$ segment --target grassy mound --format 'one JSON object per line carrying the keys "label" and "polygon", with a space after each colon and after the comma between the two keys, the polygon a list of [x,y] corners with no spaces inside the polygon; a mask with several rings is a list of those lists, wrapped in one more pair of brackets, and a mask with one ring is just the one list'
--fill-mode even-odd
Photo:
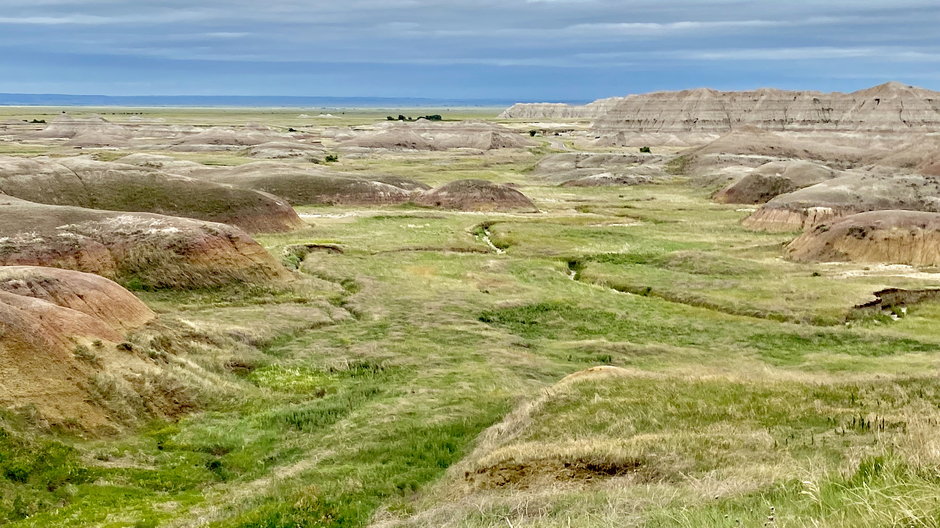
{"label": "grassy mound", "polygon": [[415,190],[427,187],[408,179],[397,177],[383,177],[369,178],[335,172],[321,168],[274,162],[255,162],[236,167],[201,172],[194,175],[206,180],[264,192],[280,197],[295,205],[331,204],[364,205],[398,204],[409,201],[413,196]]}
{"label": "grassy mound", "polygon": [[119,163],[95,161],[85,157],[56,159],[46,158],[29,159],[5,157],[0,159],[0,192],[25,200],[41,203],[118,211],[149,212],[174,216],[181,216],[235,225],[250,232],[282,232],[298,228],[305,225],[289,205],[273,197],[248,190],[234,188],[188,177],[171,175],[157,170]]}
{"label": "grassy mound", "polygon": [[514,411],[483,435],[476,450],[452,470],[450,479],[436,490],[432,507],[393,525],[400,526],[494,526],[490,519],[517,526],[608,526],[628,518],[643,526],[745,526],[765,524],[769,517],[775,526],[882,526],[900,518],[913,525],[928,525],[940,511],[937,502],[927,499],[940,491],[940,476],[932,466],[934,458],[923,458],[937,443],[922,444],[922,435],[937,411],[911,413],[912,409],[934,408],[940,399],[932,377],[868,381],[680,376],[648,373],[613,367],[599,367],[571,375]]}
{"label": "grassy mound", "polygon": [[537,211],[536,206],[527,197],[517,190],[506,185],[496,184],[485,180],[470,179],[451,182],[432,190],[427,191],[416,198],[415,203],[425,206],[468,211]]}

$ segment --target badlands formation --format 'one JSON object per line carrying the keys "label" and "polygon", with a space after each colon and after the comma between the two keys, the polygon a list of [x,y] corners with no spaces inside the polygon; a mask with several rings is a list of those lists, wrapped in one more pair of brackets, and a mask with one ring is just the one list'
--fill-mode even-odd
{"label": "badlands formation", "polygon": [[609,98],[586,105],[519,104],[502,111],[451,108],[434,120],[388,120],[384,109],[100,109],[0,109],[0,436],[0,523],[15,526],[368,526],[377,527],[502,526],[933,526],[940,515],[936,474],[938,268],[940,264],[940,93],[892,83],[850,93],[691,90]]}
{"label": "badlands formation", "polygon": [[678,133],[727,133],[746,126],[775,131],[868,132],[892,132],[914,130],[931,131],[940,126],[940,100],[935,92],[894,82],[850,93],[826,93],[811,91],[787,91],[774,89],[734,92],[725,92],[704,88],[674,92],[660,92],[600,100],[583,107],[569,107],[565,105],[517,105],[503,113],[504,118],[548,119],[567,115],[594,120],[594,129],[604,135],[614,135],[619,132]]}
{"label": "badlands formation", "polygon": [[93,273],[139,288],[203,288],[243,281],[248,283],[284,279],[287,274],[278,262],[245,232],[229,225],[147,213],[130,213],[41,204],[0,195],[0,265],[24,265],[57,267]]}
{"label": "badlands formation", "polygon": [[[110,420],[105,410],[91,402],[91,392],[85,381],[96,372],[105,370],[130,372],[135,369],[148,369],[145,362],[114,350],[114,345],[123,341],[126,333],[141,327],[154,319],[156,315],[131,293],[115,283],[100,276],[49,267],[1,266],[0,271],[0,322],[4,331],[0,339],[0,371],[3,381],[0,385],[0,403],[6,408],[32,406],[47,420],[53,423],[80,420],[86,427],[99,427],[107,424]],[[75,350],[88,351],[84,357],[74,354]],[[87,361],[93,353],[96,349],[95,361]]]}
{"label": "badlands formation", "polygon": [[852,261],[870,263],[904,264],[916,266],[940,266],[940,213],[900,210],[879,210],[846,216],[830,222],[820,224],[805,233],[787,246],[787,257],[793,260],[807,262]]}

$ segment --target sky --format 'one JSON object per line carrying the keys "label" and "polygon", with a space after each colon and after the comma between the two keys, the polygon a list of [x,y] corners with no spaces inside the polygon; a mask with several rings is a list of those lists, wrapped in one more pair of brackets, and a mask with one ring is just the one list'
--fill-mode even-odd
{"label": "sky", "polygon": [[206,1],[38,0],[0,0],[0,92],[121,95],[254,95],[500,99],[524,101],[578,101],[652,91],[705,87],[728,90],[768,87],[848,92],[892,80],[940,90],[940,3],[936,0],[829,0],[823,1],[767,0],[484,0],[462,1],[426,0],[210,0]]}

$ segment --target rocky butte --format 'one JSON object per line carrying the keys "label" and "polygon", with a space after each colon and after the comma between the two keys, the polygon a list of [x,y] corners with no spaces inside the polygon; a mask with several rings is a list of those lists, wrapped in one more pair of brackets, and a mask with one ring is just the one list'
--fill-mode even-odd
{"label": "rocky butte", "polygon": [[725,133],[743,126],[751,126],[772,131],[899,132],[940,128],[940,93],[895,82],[890,82],[870,88],[850,93],[825,93],[814,91],[789,91],[765,88],[751,91],[735,91],[727,92],[704,88],[671,92],[659,92],[599,100],[584,106],[537,104],[517,104],[503,112],[501,117],[538,119],[547,118],[573,118],[592,119],[597,135],[614,135],[621,132],[668,133]]}

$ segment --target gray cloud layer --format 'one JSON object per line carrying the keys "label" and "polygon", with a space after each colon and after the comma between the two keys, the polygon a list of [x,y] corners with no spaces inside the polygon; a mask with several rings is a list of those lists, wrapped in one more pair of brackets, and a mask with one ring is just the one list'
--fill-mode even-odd
{"label": "gray cloud layer", "polygon": [[710,84],[725,88],[744,88],[771,83],[782,87],[855,88],[860,81],[894,79],[936,86],[940,43],[935,30],[940,19],[940,6],[934,1],[903,0],[896,2],[833,0],[827,2],[718,0],[712,1],[513,0],[461,2],[427,0],[271,1],[135,2],[115,0],[0,0],[1,91],[67,91],[181,93],[249,93],[390,95],[471,96],[590,98],[642,90]]}

